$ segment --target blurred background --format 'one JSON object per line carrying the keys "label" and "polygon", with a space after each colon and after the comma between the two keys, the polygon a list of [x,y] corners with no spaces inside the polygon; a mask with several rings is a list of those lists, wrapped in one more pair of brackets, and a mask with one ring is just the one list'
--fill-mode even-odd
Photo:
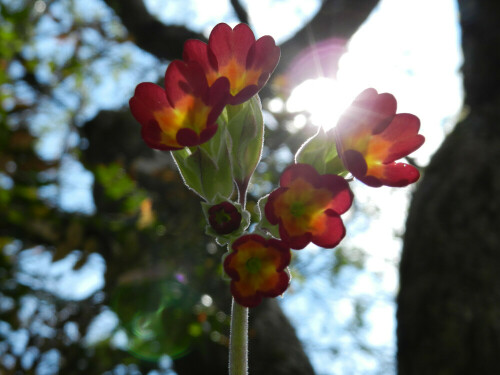
{"label": "blurred background", "polygon": [[262,375],[437,374],[500,374],[497,355],[500,350],[500,167],[500,22],[500,4],[484,0],[309,0],[0,0],[0,374],[60,374],[153,375],[226,374],[230,300],[227,283],[222,279],[220,260],[225,251],[206,236],[199,198],[185,188],[168,153],[151,150],[140,139],[140,126],[130,115],[127,104],[138,82],[161,82],[169,61],[182,57],[182,44],[191,37],[206,40],[215,23],[249,23],[257,36],[272,35],[283,50],[281,62],[261,95],[267,127],[263,158],[251,183],[248,208],[254,215],[257,198],[270,192],[302,143],[322,127],[329,130],[356,95],[368,87],[396,95],[399,111],[418,115],[426,144],[405,161],[420,167],[422,178],[416,186],[400,189],[367,187],[355,180],[351,185],[357,199],[345,219],[348,235],[334,251],[311,246],[293,255],[291,286],[282,299],[267,301],[250,312],[250,373]]}

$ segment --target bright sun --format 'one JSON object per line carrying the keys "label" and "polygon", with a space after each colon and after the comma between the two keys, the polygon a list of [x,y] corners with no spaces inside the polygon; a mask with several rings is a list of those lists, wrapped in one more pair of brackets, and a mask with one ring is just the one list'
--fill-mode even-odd
{"label": "bright sun", "polygon": [[356,94],[349,90],[334,79],[330,78],[318,78],[306,80],[295,88],[286,103],[287,110],[291,112],[306,111],[311,115],[311,122],[315,125],[323,127],[326,130],[330,129],[336,125],[339,118],[346,108],[350,105]]}

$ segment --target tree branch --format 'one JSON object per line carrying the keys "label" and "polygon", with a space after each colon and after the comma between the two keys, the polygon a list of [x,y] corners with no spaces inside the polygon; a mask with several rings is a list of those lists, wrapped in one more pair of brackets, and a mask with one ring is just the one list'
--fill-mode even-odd
{"label": "tree branch", "polygon": [[[347,41],[367,18],[380,0],[325,0],[315,17],[292,37],[281,45],[281,60],[275,73],[285,73],[296,56],[304,49],[310,47],[316,42],[331,38],[337,38]],[[204,39],[203,35],[195,33],[184,27],[164,24],[151,15],[147,10],[142,0],[130,0],[126,2],[127,6],[124,6],[124,2],[116,0],[104,0],[108,5],[113,8],[139,47],[159,58],[170,60],[182,57],[183,43],[189,38]],[[248,23],[248,15],[241,5],[238,0],[230,0],[240,21]],[[328,62],[335,64],[334,60]]]}
{"label": "tree branch", "polygon": [[232,6],[240,22],[244,23],[249,24],[249,18],[248,14],[244,8],[239,1],[240,0],[230,0]]}
{"label": "tree branch", "polygon": [[166,25],[158,20],[148,12],[142,0],[129,0],[125,2],[118,0],[105,0],[105,3],[113,9],[121,20],[123,24],[128,30],[134,41],[137,46],[161,59],[171,60],[181,58],[184,42],[188,39],[205,39],[203,35],[194,32],[182,26]]}

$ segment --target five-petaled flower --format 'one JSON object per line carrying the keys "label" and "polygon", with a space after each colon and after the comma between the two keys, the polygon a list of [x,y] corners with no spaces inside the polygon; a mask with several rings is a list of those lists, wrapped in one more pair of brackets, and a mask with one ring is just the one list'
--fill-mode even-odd
{"label": "five-petaled flower", "polygon": [[230,97],[228,103],[233,105],[240,104],[251,98],[265,85],[280,59],[280,51],[272,37],[267,35],[256,40],[252,30],[245,24],[239,24],[233,29],[225,23],[220,23],[213,28],[207,44],[199,40],[189,40],[184,44],[183,60],[188,61],[196,61],[202,66],[210,86],[221,77],[227,77],[230,82]]}
{"label": "five-petaled flower", "polygon": [[241,305],[247,307],[254,307],[260,304],[264,297],[276,297],[284,293],[289,284],[290,278],[286,271],[291,259],[291,251],[283,242],[275,239],[267,239],[255,234],[243,235],[232,244],[233,251],[227,255],[224,261],[224,270],[231,278],[230,290],[235,300]]}
{"label": "five-petaled flower", "polygon": [[222,235],[231,233],[238,229],[240,225],[242,219],[242,215],[234,205],[229,202],[225,201],[224,202],[217,204],[213,206],[208,209],[208,219],[211,226],[217,234],[221,234]]}
{"label": "five-petaled flower", "polygon": [[345,229],[340,215],[347,211],[352,204],[353,196],[346,180],[340,176],[329,174],[319,174],[312,166],[305,164],[293,164],[284,171],[280,178],[280,187],[271,193],[265,206],[265,214],[269,222],[274,225],[279,225],[279,233],[282,240],[293,249],[301,249],[311,242],[325,248],[333,248],[341,241],[345,234]]}
{"label": "five-petaled flower", "polygon": [[397,102],[393,95],[386,93],[380,94],[374,89],[365,89],[354,101],[342,116],[336,127],[330,131],[334,136],[338,153],[345,167],[358,179],[369,186],[376,187],[384,185],[395,187],[403,187],[417,181],[420,175],[416,168],[408,164],[395,162],[396,160],[406,156],[420,147],[424,142],[424,137],[418,133],[420,125],[419,117],[406,113],[396,114]]}
{"label": "five-petaled flower", "polygon": [[217,79],[209,86],[201,66],[195,62],[184,62],[177,59],[168,66],[165,76],[165,89],[155,84],[147,82],[138,85],[129,103],[132,114],[142,126],[141,134],[147,145],[152,148],[162,150],[176,150],[201,144],[209,140],[217,130],[216,120],[226,105],[229,92],[229,81],[223,77]]}

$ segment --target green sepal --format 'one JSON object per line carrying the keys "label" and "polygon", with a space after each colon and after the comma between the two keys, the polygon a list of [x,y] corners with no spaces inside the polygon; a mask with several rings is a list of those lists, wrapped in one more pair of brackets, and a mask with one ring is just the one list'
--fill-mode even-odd
{"label": "green sepal", "polygon": [[265,212],[265,206],[267,202],[269,194],[260,198],[256,206],[258,211],[259,218],[259,222],[255,231],[254,232],[266,233],[267,234],[279,239],[280,238],[279,229],[278,225],[274,225],[269,222],[266,217]]}
{"label": "green sepal", "polygon": [[197,155],[191,152],[190,148],[184,148],[180,150],[172,151],[171,150],[171,154],[174,160],[185,185],[203,198],[204,198],[204,195],[199,174],[199,166],[197,160]]}
{"label": "green sepal", "polygon": [[227,201],[237,208],[241,215],[241,220],[239,228],[232,232],[228,234],[223,235],[219,234],[213,229],[209,223],[209,217],[208,210],[215,204],[211,203],[201,202],[203,214],[204,214],[207,224],[205,231],[206,234],[212,237],[214,237],[217,244],[222,246],[233,242],[243,234],[249,226],[251,221],[251,214],[246,210],[242,208],[241,204],[225,199],[221,196],[218,196],[214,203],[218,204],[224,201]]}
{"label": "green sepal", "polygon": [[205,150],[198,146],[194,151],[187,149],[172,152],[174,159],[185,184],[203,198],[209,202],[213,202],[218,194],[225,197],[231,196],[233,189],[233,183],[230,168],[223,166],[219,167]]}
{"label": "green sepal", "polygon": [[334,174],[344,176],[348,174],[337,152],[336,144],[331,132],[327,135],[321,127],[316,134],[310,138],[300,147],[295,156],[295,163],[302,163],[312,165],[320,174]]}
{"label": "green sepal", "polygon": [[231,277],[225,272],[223,265],[225,260],[228,255],[232,253],[231,244],[228,244],[228,251],[224,253],[222,257],[221,256],[222,272],[222,278],[223,280],[228,282],[232,281]]}
{"label": "green sepal", "polygon": [[203,198],[209,202],[214,202],[218,196],[224,198],[229,198],[232,194],[234,187],[233,179],[228,151],[222,131],[220,128],[211,140],[200,146],[174,151],[171,152],[184,182],[187,186]]}
{"label": "green sepal", "polygon": [[249,100],[237,106],[226,106],[226,117],[221,116],[222,120],[228,121],[225,129],[226,140],[229,152],[234,180],[239,187],[246,187],[253,173],[261,158],[263,145],[264,133],[264,126],[261,103],[257,94]]}

